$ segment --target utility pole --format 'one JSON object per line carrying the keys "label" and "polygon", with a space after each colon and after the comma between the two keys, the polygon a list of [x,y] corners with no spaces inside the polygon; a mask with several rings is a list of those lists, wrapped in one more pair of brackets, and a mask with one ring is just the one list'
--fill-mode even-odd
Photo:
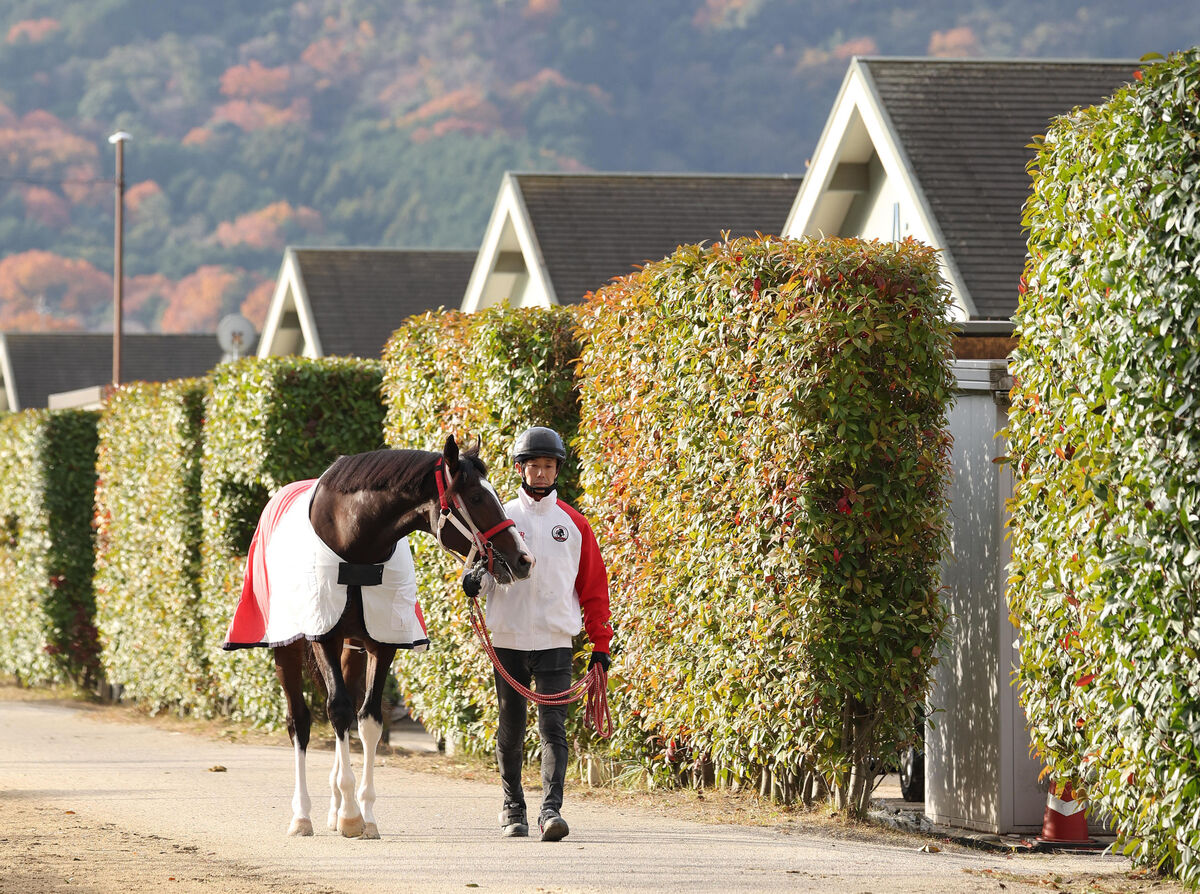
{"label": "utility pole", "polygon": [[116,179],[114,254],[114,315],[112,383],[114,387],[120,385],[122,374],[123,285],[123,221],[125,180],[124,175],[124,143],[131,138],[130,134],[122,131],[110,135],[109,140],[116,148]]}

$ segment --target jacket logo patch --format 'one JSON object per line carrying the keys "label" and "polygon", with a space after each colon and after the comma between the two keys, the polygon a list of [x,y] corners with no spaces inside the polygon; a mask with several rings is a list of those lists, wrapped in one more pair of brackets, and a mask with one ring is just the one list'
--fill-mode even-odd
{"label": "jacket logo patch", "polygon": [[557,542],[565,542],[568,538],[568,531],[564,526],[558,525],[553,528],[551,532],[552,538]]}

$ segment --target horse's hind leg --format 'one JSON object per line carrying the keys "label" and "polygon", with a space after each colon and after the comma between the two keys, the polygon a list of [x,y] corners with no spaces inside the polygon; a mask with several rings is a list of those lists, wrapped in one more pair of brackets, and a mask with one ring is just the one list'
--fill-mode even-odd
{"label": "horse's hind leg", "polygon": [[293,816],[288,832],[289,836],[312,836],[313,830],[310,816],[311,802],[306,782],[306,753],[311,731],[311,714],[303,695],[302,677],[304,660],[304,642],[299,642],[289,646],[279,647],[274,650],[276,673],[284,692],[287,704],[287,724],[294,751],[295,785],[292,802]]}
{"label": "horse's hind leg", "polygon": [[[353,704],[357,704],[361,701],[364,685],[363,678],[366,659],[365,652],[361,646],[355,646],[349,640],[343,647],[340,659],[342,677]],[[342,770],[339,753],[335,748],[334,759],[329,778],[331,796],[327,819],[327,827],[334,832],[339,830],[338,820],[343,801],[341,790],[338,783]]]}
{"label": "horse's hind leg", "polygon": [[328,694],[328,714],[336,736],[336,752],[334,766],[331,776],[331,810],[330,821],[344,837],[359,837],[363,830],[363,820],[354,794],[354,778],[351,766],[349,747],[349,730],[354,714],[354,708],[342,676],[340,661],[343,640],[336,638],[314,644],[314,653],[318,667],[325,681]]}
{"label": "horse's hind leg", "polygon": [[357,793],[364,819],[363,838],[378,839],[379,834],[373,810],[376,797],[374,782],[374,758],[382,733],[382,698],[387,675],[396,651],[395,647],[378,644],[368,644],[367,677],[367,688],[362,706],[358,714],[358,728],[363,747],[364,757],[362,779]]}

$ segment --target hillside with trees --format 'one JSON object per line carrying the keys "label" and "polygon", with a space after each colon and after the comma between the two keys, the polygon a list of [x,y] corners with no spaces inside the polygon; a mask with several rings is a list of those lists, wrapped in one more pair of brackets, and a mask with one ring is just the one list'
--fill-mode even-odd
{"label": "hillside with trees", "polygon": [[122,129],[134,137],[126,146],[126,315],[130,330],[209,331],[223,313],[238,309],[261,322],[284,245],[476,247],[502,174],[507,169],[555,171],[606,170],[801,173],[850,59],[855,54],[1008,57],[1132,58],[1200,43],[1200,19],[1191,0],[1165,0],[1136,7],[1110,0],[1087,4],[1049,0],[1031,14],[1029,3],[917,0],[900,8],[851,0],[841,5],[797,0],[611,0],[601,5],[580,0],[214,0],[197,5],[144,0],[6,0],[0,11],[0,331],[110,328],[114,161],[107,135]]}

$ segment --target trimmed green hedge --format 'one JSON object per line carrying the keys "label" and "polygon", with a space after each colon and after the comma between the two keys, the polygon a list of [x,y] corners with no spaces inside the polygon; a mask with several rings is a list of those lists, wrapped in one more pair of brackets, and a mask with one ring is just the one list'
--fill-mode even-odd
{"label": "trimmed green hedge", "polygon": [[115,390],[100,416],[96,498],[96,615],[102,646],[101,658],[107,682],[122,686],[124,695],[156,710],[169,706],[181,710],[210,709],[210,682],[199,605],[201,427],[208,381],[192,379],[160,384],[134,383]]}
{"label": "trimmed green hedge", "polygon": [[319,476],[337,456],[382,448],[381,368],[379,362],[340,358],[311,359],[284,357],[261,360],[249,358],[219,366],[213,373],[206,408],[201,495],[203,518],[201,611],[207,656],[215,682],[212,708],[265,725],[279,725],[287,718],[269,650],[255,649],[224,652],[220,649],[241,590],[246,555],[260,512],[272,493],[289,482]]}
{"label": "trimmed green hedge", "polygon": [[1013,360],[1015,383],[1008,435],[1016,480],[1011,521],[1013,552],[1009,594],[1014,620],[1020,627],[1020,680],[1036,746],[1057,780],[1075,782],[1098,812],[1111,817],[1131,854],[1142,864],[1165,867],[1193,886],[1200,883],[1200,466],[1200,194],[1200,50],[1193,49],[1144,68],[1138,83],[1117,93],[1108,103],[1057,119],[1033,162],[1034,191],[1025,211],[1030,250],[1017,324],[1021,340]]}
{"label": "trimmed green hedge", "polygon": [[95,484],[96,414],[91,412],[32,410],[0,417],[0,615],[5,619],[0,635],[0,669],[24,682],[72,682],[86,687],[96,683],[99,667],[92,587],[93,563],[92,496]]}
{"label": "trimmed green hedge", "polygon": [[588,301],[582,327],[580,452],[588,504],[608,563],[622,651],[614,666],[614,714],[622,723],[612,746],[617,757],[640,758],[657,777],[677,778],[682,766],[789,800],[818,798],[827,786],[838,806],[864,811],[874,777],[873,760],[910,740],[945,621],[937,569],[947,544],[948,404],[952,397],[948,290],[939,277],[935,251],[921,246],[836,240],[798,242],[766,238],[682,249],[599,291]]}
{"label": "trimmed green hedge", "polygon": [[[554,426],[568,441],[577,430],[578,414],[573,365],[578,353],[572,312],[565,308],[513,310],[501,305],[470,316],[459,312],[431,313],[409,319],[393,336],[384,350],[385,437],[391,447],[440,450],[448,433],[455,433],[463,447],[478,436],[491,480],[504,500],[515,494],[520,480],[512,468],[511,447],[517,432],[536,424]],[[423,611],[432,643],[429,653],[403,654],[397,659],[397,676],[416,714],[429,728],[469,751],[486,752],[493,748],[497,717],[491,667],[468,626],[465,600],[458,586],[459,565],[450,559],[430,537],[411,538]],[[570,502],[577,492],[577,462],[570,457],[560,477],[560,493]],[[572,734],[580,734],[579,710],[570,713]],[[532,731],[528,754],[537,753],[536,730]]]}

